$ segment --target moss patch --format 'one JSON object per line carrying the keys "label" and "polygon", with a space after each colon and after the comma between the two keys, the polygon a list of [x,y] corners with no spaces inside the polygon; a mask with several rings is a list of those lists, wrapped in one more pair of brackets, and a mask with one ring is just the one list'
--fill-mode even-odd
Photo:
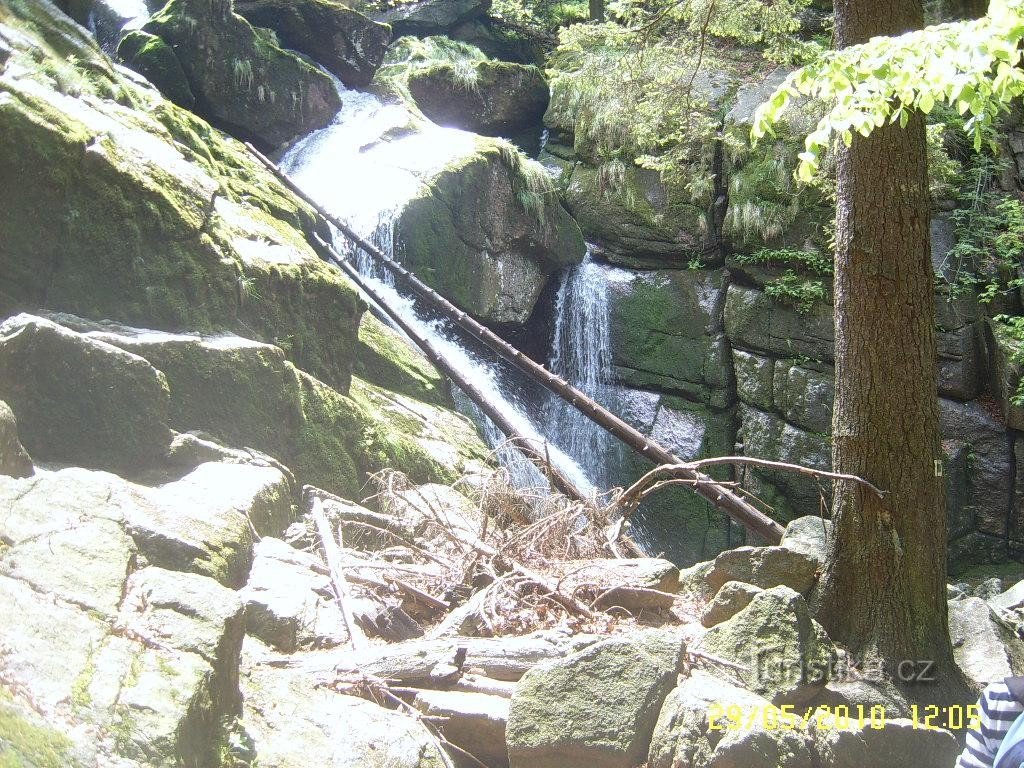
{"label": "moss patch", "polygon": [[15,703],[13,696],[4,688],[0,686],[0,768],[65,768],[79,765],[70,755],[71,742],[62,734],[48,727],[36,723],[29,719]]}

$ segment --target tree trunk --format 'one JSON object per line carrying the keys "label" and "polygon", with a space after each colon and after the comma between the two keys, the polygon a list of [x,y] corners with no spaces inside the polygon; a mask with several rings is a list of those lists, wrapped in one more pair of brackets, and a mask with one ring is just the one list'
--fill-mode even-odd
{"label": "tree trunk", "polygon": [[589,8],[589,17],[591,21],[603,22],[605,19],[605,0],[588,0]]}
{"label": "tree trunk", "polygon": [[[922,114],[914,114],[905,128],[887,124],[839,152],[835,278],[835,402],[832,428],[834,471],[861,476],[888,492],[883,500],[852,483],[835,483],[833,513],[836,533],[816,597],[819,619],[833,638],[846,646],[856,659],[883,663],[898,685],[923,667],[904,663],[928,660],[949,689],[962,680],[955,666],[947,626],[946,579],[947,531],[943,479],[936,476],[936,462],[942,459],[938,426],[934,282],[930,250],[925,124]],[[860,43],[875,35],[894,35],[923,26],[921,0],[840,0],[836,4],[836,34],[839,47]],[[917,691],[934,704],[935,686]]]}

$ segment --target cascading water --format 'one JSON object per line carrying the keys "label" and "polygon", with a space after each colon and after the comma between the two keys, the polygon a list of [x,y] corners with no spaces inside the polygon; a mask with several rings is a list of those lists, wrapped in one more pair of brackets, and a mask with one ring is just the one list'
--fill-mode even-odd
{"label": "cascading water", "polygon": [[[593,261],[589,247],[584,261],[565,272],[557,295],[553,347],[549,365],[551,370],[606,407],[615,410],[615,389],[610,385],[611,357],[608,294],[609,268]],[[596,486],[607,489],[610,484],[609,452],[614,450],[614,438],[572,406],[552,394],[548,407],[551,440],[585,468]]]}
{"label": "cascading water", "polygon": [[[403,206],[423,188],[423,178],[475,149],[475,134],[429,124],[411,126],[409,113],[401,105],[385,103],[374,95],[346,89],[335,81],[344,106],[330,126],[302,138],[281,158],[281,167],[307,194],[393,258],[393,223]],[[349,258],[403,319],[428,338],[444,359],[473,380],[522,435],[543,444],[546,439],[517,390],[524,388],[521,375],[511,367],[470,348],[446,320],[432,316],[394,284],[392,274],[336,231],[333,246]],[[554,443],[546,446],[552,463],[585,493],[593,491],[593,482],[581,466]],[[537,470],[507,446],[498,453],[517,483],[533,486],[546,484]],[[462,410],[481,426],[492,447],[500,446],[505,438],[471,403],[457,394],[456,399]]]}

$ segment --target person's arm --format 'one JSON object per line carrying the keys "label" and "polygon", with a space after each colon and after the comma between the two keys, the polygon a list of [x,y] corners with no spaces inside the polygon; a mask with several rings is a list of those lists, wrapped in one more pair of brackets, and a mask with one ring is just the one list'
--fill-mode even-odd
{"label": "person's arm", "polygon": [[1024,707],[1017,701],[1004,682],[987,685],[979,700],[980,723],[978,728],[967,732],[965,748],[957,762],[955,768],[992,768],[1002,739]]}

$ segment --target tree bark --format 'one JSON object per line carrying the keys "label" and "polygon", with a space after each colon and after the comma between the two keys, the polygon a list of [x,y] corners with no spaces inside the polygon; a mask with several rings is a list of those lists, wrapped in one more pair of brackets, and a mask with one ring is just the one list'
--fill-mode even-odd
{"label": "tree bark", "polygon": [[[818,617],[832,638],[846,645],[855,658],[883,664],[901,688],[908,689],[909,661],[930,660],[941,685],[915,689],[932,704],[939,688],[958,689],[961,676],[954,664],[947,623],[946,582],[947,531],[943,479],[936,474],[936,462],[942,459],[938,424],[934,283],[930,246],[925,125],[923,115],[915,112],[904,129],[897,124],[876,129],[869,137],[855,136],[851,147],[839,152],[835,274],[836,386],[833,425],[833,470],[859,476],[887,491],[883,500],[858,484],[834,482],[833,518],[836,530],[816,597]],[[923,12],[921,0],[839,0],[836,4],[836,35],[839,48],[859,43],[877,35],[894,35],[922,27]]]}
{"label": "tree bark", "polygon": [[589,12],[589,16],[591,21],[603,22],[605,19],[605,0],[588,0]]}

